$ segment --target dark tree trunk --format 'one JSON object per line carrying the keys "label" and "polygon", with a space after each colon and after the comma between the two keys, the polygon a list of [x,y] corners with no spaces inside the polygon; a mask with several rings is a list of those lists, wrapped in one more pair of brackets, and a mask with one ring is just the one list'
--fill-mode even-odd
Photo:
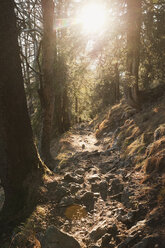
{"label": "dark tree trunk", "polygon": [[126,98],[128,104],[134,108],[139,109],[140,105],[138,93],[138,77],[139,65],[140,45],[140,39],[141,19],[141,0],[127,0],[127,28],[128,26],[127,33],[127,73],[128,71],[130,77],[134,77],[136,82],[132,85],[126,84],[124,90]]}
{"label": "dark tree trunk", "polygon": [[54,123],[57,136],[58,135],[63,133],[62,120],[62,98],[61,91],[59,83],[58,85],[59,89],[55,97],[55,105],[56,107],[54,113]]}
{"label": "dark tree trunk", "polygon": [[[32,135],[32,131],[28,114],[21,67],[21,63],[19,55],[19,48],[17,39],[18,37],[16,25],[16,19],[14,11],[14,1],[10,0],[0,1],[0,179],[5,192],[5,201],[2,212],[1,219],[7,212],[8,219],[12,218],[14,219],[18,213],[21,214],[24,207],[32,204],[31,200],[29,199],[30,189],[33,193],[33,186],[29,184],[34,181],[34,177],[40,176],[40,169],[42,165],[39,160],[37,154],[33,141]],[[28,199],[30,200],[27,204]]]}
{"label": "dark tree trunk", "polygon": [[68,99],[67,93],[66,86],[64,86],[65,88],[60,90],[62,82],[60,81],[57,87],[58,87],[58,91],[56,91],[55,102],[54,120],[54,128],[56,131],[56,135],[58,135],[63,133],[69,130],[70,126],[69,108]]}
{"label": "dark tree trunk", "polygon": [[75,97],[75,123],[78,123],[78,116],[79,118],[78,113],[78,99],[76,95]]}
{"label": "dark tree trunk", "polygon": [[119,102],[120,99],[120,95],[119,82],[120,84],[119,79],[119,75],[118,64],[116,64],[115,67],[115,102]]}
{"label": "dark tree trunk", "polygon": [[69,110],[69,103],[67,93],[67,88],[66,85],[63,91],[63,110],[62,108],[63,112],[62,110],[63,120],[63,132],[65,132],[69,130],[70,126]]}
{"label": "dark tree trunk", "polygon": [[43,19],[43,25],[44,31],[42,43],[42,66],[43,78],[43,82],[41,86],[40,93],[42,109],[42,118],[43,123],[42,123],[41,146],[41,156],[44,162],[48,164],[48,166],[52,159],[50,153],[50,147],[52,131],[52,127],[54,110],[55,95],[54,91],[55,63],[55,33],[53,29],[54,27],[54,4],[53,0],[42,0],[41,3],[42,3]]}

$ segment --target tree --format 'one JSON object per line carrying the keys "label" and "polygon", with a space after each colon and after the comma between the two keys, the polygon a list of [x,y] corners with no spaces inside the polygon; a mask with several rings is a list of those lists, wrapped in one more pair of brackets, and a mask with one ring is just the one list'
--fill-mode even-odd
{"label": "tree", "polygon": [[127,0],[127,60],[126,65],[129,78],[129,82],[125,85],[125,94],[128,104],[134,108],[139,109],[140,105],[138,93],[138,80],[139,76],[138,75],[139,71],[140,41],[141,20],[141,0]]}
{"label": "tree", "polygon": [[51,159],[50,148],[51,139],[52,131],[52,127],[54,110],[55,94],[54,84],[55,70],[55,56],[56,52],[55,50],[56,46],[55,41],[54,23],[54,1],[52,0],[42,0],[41,2],[42,6],[43,18],[43,28],[42,51],[42,62],[43,80],[41,84],[40,93],[40,97],[42,109],[42,122],[41,145],[41,156],[44,162],[48,164],[51,163],[52,157]]}
{"label": "tree", "polygon": [[[16,17],[14,11],[14,0],[6,0],[0,2],[0,80],[0,159],[1,163],[0,170],[0,179],[5,192],[5,200],[1,215],[1,218],[5,218],[5,224],[7,224],[7,220],[15,219],[18,213],[20,217],[24,214],[25,206],[29,209],[32,207],[36,199],[34,192],[37,192],[36,187],[40,180],[44,168],[37,155],[37,152],[33,142],[32,131],[28,114],[21,67],[21,63],[19,55],[20,50],[18,44],[18,31],[16,25]],[[34,190],[34,181],[36,185]]]}

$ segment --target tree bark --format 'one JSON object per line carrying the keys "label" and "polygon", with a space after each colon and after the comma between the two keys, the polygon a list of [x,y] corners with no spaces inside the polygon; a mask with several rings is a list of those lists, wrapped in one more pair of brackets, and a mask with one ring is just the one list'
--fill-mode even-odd
{"label": "tree bark", "polygon": [[29,199],[30,195],[36,191],[30,183],[38,178],[40,181],[43,167],[38,158],[36,150],[33,142],[32,131],[28,114],[26,99],[23,82],[20,57],[19,56],[18,35],[16,25],[16,19],[14,11],[14,0],[6,0],[0,2],[0,179],[5,192],[5,201],[0,218],[5,217],[6,212],[8,219],[15,218],[17,214],[21,215],[25,206],[33,205],[32,198]]}
{"label": "tree bark", "polygon": [[128,27],[127,32],[127,60],[126,64],[127,68],[127,72],[128,72],[130,77],[134,76],[135,80],[135,84],[131,85],[126,84],[124,88],[125,95],[127,100],[128,104],[134,108],[139,109],[140,105],[138,93],[138,76],[139,66],[140,46],[140,40],[141,20],[141,0],[127,0],[127,23]]}
{"label": "tree bark", "polygon": [[40,94],[42,109],[42,123],[41,146],[41,157],[46,164],[47,164],[48,166],[52,159],[50,152],[50,147],[52,131],[52,127],[54,110],[55,95],[54,91],[55,65],[55,33],[53,29],[54,27],[54,4],[53,0],[42,0],[41,2],[42,6],[43,18],[43,28],[44,30],[42,44],[42,62],[43,82],[41,86],[40,93]]}
{"label": "tree bark", "polygon": [[118,64],[116,62],[115,69],[115,102],[119,102],[120,98],[120,91],[119,86],[120,82],[118,81],[120,81],[119,76]]}

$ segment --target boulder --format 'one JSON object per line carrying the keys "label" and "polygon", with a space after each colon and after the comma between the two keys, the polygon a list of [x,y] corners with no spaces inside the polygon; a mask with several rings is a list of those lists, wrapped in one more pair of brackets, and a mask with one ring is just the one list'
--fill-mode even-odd
{"label": "boulder", "polygon": [[80,175],[78,176],[74,174],[72,174],[72,175],[68,173],[68,175],[67,173],[64,177],[64,181],[69,182],[74,182],[80,184],[84,183],[84,178],[81,176]]}
{"label": "boulder", "polygon": [[44,236],[41,245],[42,243],[42,248],[81,248],[80,244],[79,243],[75,238],[68,234],[64,232],[59,230],[59,229],[54,226],[50,226],[46,231],[46,232]]}
{"label": "boulder", "polygon": [[[142,241],[141,241],[132,247],[135,248],[146,248],[150,247],[151,248],[155,248],[159,239],[158,237],[153,235],[154,236],[149,236],[142,239]],[[157,247],[159,247],[158,245]]]}
{"label": "boulder", "polygon": [[88,179],[88,180],[90,183],[94,183],[96,181],[101,180],[101,179],[98,174],[95,174],[91,175]]}
{"label": "boulder", "polygon": [[108,187],[108,183],[106,181],[102,181],[99,186],[100,190],[100,194],[103,200],[106,200],[107,196]]}
{"label": "boulder", "polygon": [[96,242],[98,240],[106,234],[107,230],[108,229],[104,226],[98,226],[96,227],[91,231],[89,235],[91,237],[89,238]]}
{"label": "boulder", "polygon": [[87,211],[91,212],[90,211],[94,209],[94,201],[95,203],[94,194],[91,192],[87,191],[86,194],[85,192],[81,198],[81,202],[84,203],[82,204],[86,206],[87,210]]}
{"label": "boulder", "polygon": [[92,183],[91,186],[91,191],[94,192],[100,192],[100,185],[97,183]]}
{"label": "boulder", "polygon": [[69,195],[69,191],[63,186],[59,185],[55,191],[53,195],[54,198],[56,202],[60,202],[62,198]]}
{"label": "boulder", "polygon": [[109,247],[109,244],[112,238],[112,235],[107,233],[102,237],[101,244],[101,246],[102,248]]}
{"label": "boulder", "polygon": [[110,183],[111,184],[111,188],[109,192],[110,195],[115,195],[121,193],[121,192],[123,189],[123,185],[118,178],[113,179]]}

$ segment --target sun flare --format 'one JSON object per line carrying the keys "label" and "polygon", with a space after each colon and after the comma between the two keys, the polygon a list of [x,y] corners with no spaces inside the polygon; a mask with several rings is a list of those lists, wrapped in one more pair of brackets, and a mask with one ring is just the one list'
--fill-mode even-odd
{"label": "sun flare", "polygon": [[85,6],[84,6],[80,14],[79,19],[82,24],[83,28],[83,31],[86,33],[96,33],[100,31],[101,31],[105,24],[106,20],[106,14],[104,6],[100,4],[89,4]]}

